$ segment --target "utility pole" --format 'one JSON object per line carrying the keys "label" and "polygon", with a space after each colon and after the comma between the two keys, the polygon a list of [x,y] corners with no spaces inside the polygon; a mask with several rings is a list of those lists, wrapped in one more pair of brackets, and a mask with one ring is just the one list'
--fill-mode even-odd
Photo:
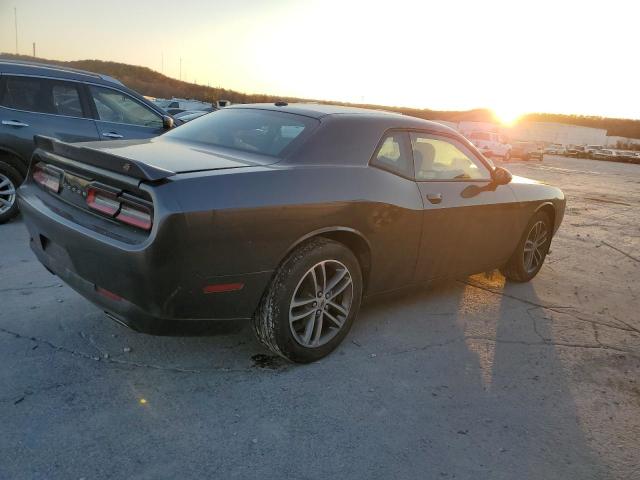
{"label": "utility pole", "polygon": [[36,44],[37,43],[33,42],[33,56],[35,59],[36,55]]}
{"label": "utility pole", "polygon": [[161,53],[161,72],[163,75],[164,71],[164,56],[162,51]]}
{"label": "utility pole", "polygon": [[17,9],[18,8],[14,7],[14,17],[15,37],[15,42],[16,56],[18,53],[18,33],[17,14]]}
{"label": "utility pole", "polygon": [[182,57],[180,57],[180,71],[179,78],[181,81],[182,77]]}

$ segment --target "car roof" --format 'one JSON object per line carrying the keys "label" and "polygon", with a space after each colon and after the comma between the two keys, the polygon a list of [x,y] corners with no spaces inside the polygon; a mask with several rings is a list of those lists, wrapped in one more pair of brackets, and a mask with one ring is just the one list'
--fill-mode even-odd
{"label": "car roof", "polygon": [[224,108],[227,109],[257,109],[275,111],[301,115],[317,119],[322,119],[334,117],[349,117],[355,120],[367,120],[380,123],[389,128],[406,128],[425,129],[445,133],[459,133],[449,127],[439,123],[390,111],[372,109],[348,106],[313,103],[293,103],[280,102],[276,103],[236,104]]}
{"label": "car roof", "polygon": [[110,76],[68,67],[21,60],[0,59],[0,73],[19,74],[27,74],[51,78],[84,81],[92,81],[100,83],[105,83],[116,84],[120,86],[124,86],[120,81]]}

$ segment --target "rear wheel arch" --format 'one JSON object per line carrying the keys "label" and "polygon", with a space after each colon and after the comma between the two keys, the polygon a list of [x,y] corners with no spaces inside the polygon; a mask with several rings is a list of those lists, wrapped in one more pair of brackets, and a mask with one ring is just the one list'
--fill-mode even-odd
{"label": "rear wheel arch", "polygon": [[324,233],[319,236],[335,241],[344,245],[352,251],[358,260],[362,272],[363,284],[363,290],[366,291],[368,284],[369,276],[371,268],[371,251],[369,243],[358,232],[347,230],[336,230]]}
{"label": "rear wheel arch", "polygon": [[361,269],[363,282],[363,291],[366,292],[371,268],[371,248],[369,243],[361,233],[353,229],[346,227],[328,227],[310,233],[297,240],[287,251],[280,263],[284,262],[289,255],[293,251],[301,245],[316,238],[325,238],[339,243],[345,246],[352,251],[358,260]]}

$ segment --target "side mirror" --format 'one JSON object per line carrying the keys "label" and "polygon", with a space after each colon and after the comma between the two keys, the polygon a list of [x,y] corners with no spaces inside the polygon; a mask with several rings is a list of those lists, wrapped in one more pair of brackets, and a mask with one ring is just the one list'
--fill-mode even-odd
{"label": "side mirror", "polygon": [[167,115],[166,115],[162,117],[163,123],[163,128],[166,130],[172,129],[174,126],[174,122],[173,118]]}
{"label": "side mirror", "polygon": [[505,185],[511,182],[512,178],[512,174],[506,169],[498,166],[493,170],[492,174],[493,182],[497,185]]}

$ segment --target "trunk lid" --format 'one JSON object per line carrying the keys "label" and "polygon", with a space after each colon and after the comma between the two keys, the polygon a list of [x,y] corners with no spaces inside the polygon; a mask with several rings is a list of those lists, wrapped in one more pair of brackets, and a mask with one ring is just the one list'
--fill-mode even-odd
{"label": "trunk lid", "polygon": [[45,151],[142,180],[157,181],[180,173],[259,166],[275,163],[277,158],[228,149],[214,149],[210,147],[159,137],[148,139],[124,140],[67,144],[49,137],[36,136],[36,146]]}

